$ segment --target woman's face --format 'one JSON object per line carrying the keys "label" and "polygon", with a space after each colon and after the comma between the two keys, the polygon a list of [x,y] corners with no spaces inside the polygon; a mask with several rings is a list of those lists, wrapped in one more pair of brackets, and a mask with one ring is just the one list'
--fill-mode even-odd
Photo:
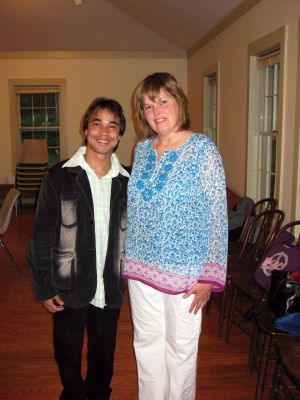
{"label": "woman's face", "polygon": [[178,128],[179,107],[176,101],[173,97],[162,90],[160,90],[159,94],[153,101],[148,98],[148,96],[145,96],[143,105],[144,113],[145,118],[152,129],[154,131],[161,136],[165,136],[171,133],[177,132]]}

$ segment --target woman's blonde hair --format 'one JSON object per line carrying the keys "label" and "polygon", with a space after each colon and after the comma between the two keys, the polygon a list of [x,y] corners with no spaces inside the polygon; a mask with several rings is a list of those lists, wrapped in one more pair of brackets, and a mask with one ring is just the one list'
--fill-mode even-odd
{"label": "woman's blonde hair", "polygon": [[170,95],[175,99],[179,107],[178,126],[178,130],[186,130],[190,128],[190,120],[188,112],[188,101],[187,97],[178,83],[174,76],[169,73],[163,72],[155,73],[148,76],[138,85],[135,91],[134,96],[135,115],[140,132],[144,138],[148,137],[149,138],[155,136],[156,132],[152,130],[145,118],[144,111],[144,101],[146,96],[153,101],[157,98],[161,90]]}

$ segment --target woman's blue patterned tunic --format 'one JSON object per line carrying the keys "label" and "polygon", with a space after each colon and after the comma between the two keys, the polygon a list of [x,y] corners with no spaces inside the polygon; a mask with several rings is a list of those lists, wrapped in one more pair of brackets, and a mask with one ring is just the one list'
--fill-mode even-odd
{"label": "woman's blue patterned tunic", "polygon": [[127,279],[135,279],[166,293],[174,294],[184,292],[198,282],[214,284],[213,291],[223,291],[226,277],[227,249],[227,210],[225,178],[221,158],[213,142],[203,134],[193,134],[179,149],[164,151],[159,161],[156,152],[152,147],[152,142],[149,138],[136,146],[134,165],[128,188],[128,223],[125,248],[124,275]]}

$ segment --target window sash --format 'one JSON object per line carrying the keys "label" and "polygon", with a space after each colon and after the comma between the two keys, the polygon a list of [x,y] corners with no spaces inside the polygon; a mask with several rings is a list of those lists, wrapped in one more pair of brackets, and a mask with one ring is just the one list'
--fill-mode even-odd
{"label": "window sash", "polygon": [[43,93],[60,93],[60,87],[55,85],[56,86],[15,86],[15,93],[18,94],[31,94],[38,93],[36,94]]}
{"label": "window sash", "polygon": [[217,136],[217,77],[216,73],[214,73],[205,77],[204,78],[204,88],[205,86],[204,95],[204,100],[205,114],[203,132],[206,134],[216,143],[217,139],[216,134]]}
{"label": "window sash", "polygon": [[276,188],[276,158],[277,136],[272,133],[268,134],[265,132],[259,133],[258,144],[258,183],[257,181],[259,197],[261,198],[268,197],[274,197]]}
{"label": "window sash", "polygon": [[279,76],[280,64],[277,62],[279,58],[279,54],[271,56],[268,62],[268,58],[264,58],[262,64],[261,59],[257,62],[258,90],[257,126],[258,143],[257,174],[257,190],[259,198],[270,197],[274,197],[276,190],[276,157],[278,134],[278,114]]}
{"label": "window sash", "polygon": [[[60,88],[57,86],[26,86],[22,87],[18,85],[15,89],[15,93],[17,97],[18,125],[18,132],[19,138],[18,143],[21,144],[24,138],[38,139],[43,138],[47,139],[47,145],[49,156],[49,162],[51,166],[60,159],[60,117],[59,113],[60,107],[60,98],[59,100]],[[56,93],[54,103],[47,104],[47,95],[45,98],[45,103],[41,105],[34,105],[34,97],[32,97],[31,102],[28,106],[21,106],[21,96],[25,94],[29,95],[42,94],[46,95]],[[26,116],[26,109],[29,116],[29,124],[25,125],[22,125],[21,120],[23,111]],[[51,125],[51,118],[53,118],[54,123],[58,123]],[[35,124],[35,119],[38,122]]]}

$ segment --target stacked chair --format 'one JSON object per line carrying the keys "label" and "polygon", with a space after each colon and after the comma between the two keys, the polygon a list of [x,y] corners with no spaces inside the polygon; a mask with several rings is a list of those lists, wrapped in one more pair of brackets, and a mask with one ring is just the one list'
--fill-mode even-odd
{"label": "stacked chair", "polygon": [[[299,363],[293,365],[299,358],[300,337],[275,329],[273,324],[276,317],[269,306],[268,293],[256,282],[254,277],[257,266],[261,264],[266,254],[271,247],[275,239],[285,232],[294,232],[296,227],[300,227],[300,221],[294,221],[283,225],[285,215],[281,210],[274,209],[263,211],[246,219],[239,246],[235,244],[229,253],[228,264],[228,274],[223,306],[223,319],[219,318],[226,326],[224,339],[229,343],[233,325],[237,326],[250,337],[249,360],[249,371],[257,374],[255,400],[265,399],[265,388],[271,389],[270,399],[278,399],[299,400],[300,377],[296,374],[300,371]],[[295,240],[294,245],[300,245],[300,235]],[[292,396],[296,392],[296,397]]]}
{"label": "stacked chair", "polygon": [[251,225],[254,221],[254,217],[260,214],[264,211],[273,210],[277,204],[277,199],[265,198],[253,204],[245,217],[242,231],[238,241],[229,241],[228,248],[228,262],[227,279],[224,292],[220,293],[212,293],[212,299],[208,304],[206,308],[206,313],[209,315],[211,303],[214,302],[219,309],[218,337],[221,339],[223,336],[223,329],[226,317],[225,310],[227,303],[227,297],[230,287],[230,278],[232,266],[241,260],[241,263],[250,256],[250,261],[251,263],[253,258],[250,250],[254,251],[254,244],[257,243],[261,248],[263,240],[262,235],[260,238],[260,244],[257,235],[255,238],[255,232],[258,234],[259,225],[257,220],[256,228],[254,230],[254,225],[251,229]]}
{"label": "stacked chair", "polygon": [[275,343],[276,365],[274,372],[270,400],[277,400],[282,399],[293,400],[300,399],[300,340],[299,336],[291,336],[285,340],[279,340]]}
{"label": "stacked chair", "polygon": [[[247,269],[251,273],[271,243],[278,228],[278,224],[282,223],[284,216],[283,212],[278,210],[274,213],[268,212],[274,210],[277,204],[276,199],[266,198],[253,204],[246,217],[241,235],[238,241],[233,242],[229,242],[228,257],[228,265],[227,278],[224,292],[217,295],[221,296],[219,310],[219,320],[218,337],[223,339],[224,333],[224,329],[225,323],[228,317],[228,298],[232,291],[231,282],[231,276],[237,274],[244,274]],[[278,219],[277,223],[274,222]]]}
{"label": "stacked chair", "polygon": [[260,200],[253,204],[253,205],[249,210],[245,218],[242,232],[240,237],[238,241],[229,241],[229,245],[228,252],[230,258],[234,257],[238,255],[239,260],[245,252],[246,248],[252,245],[250,241],[251,237],[246,238],[246,235],[250,236],[249,227],[255,216],[257,216],[263,212],[266,211],[275,209],[277,205],[277,200],[272,198],[265,198]]}
{"label": "stacked chair", "polygon": [[227,285],[231,291],[230,304],[228,310],[228,317],[225,336],[225,340],[229,342],[231,333],[232,325],[235,324],[246,333],[251,336],[252,323],[245,316],[245,312],[255,303],[260,299],[263,293],[263,289],[255,282],[254,275],[256,268],[263,260],[264,256],[271,246],[280,229],[284,219],[285,215],[283,211],[276,209],[264,211],[253,218],[246,231],[244,240],[242,244],[242,253],[239,253],[237,259],[229,257]]}
{"label": "stacked chair", "polygon": [[32,197],[36,201],[44,175],[49,171],[49,162],[47,144],[47,139],[25,139],[22,143],[20,159],[16,166],[16,175],[15,188],[21,192],[20,200],[22,206],[22,196]]}
{"label": "stacked chair", "polygon": [[[252,333],[249,354],[249,362],[250,372],[257,372],[257,380],[255,400],[262,400],[263,398],[265,389],[272,387],[272,393],[274,391],[272,399],[280,398],[287,399],[300,399],[299,392],[297,397],[277,397],[280,386],[279,379],[285,379],[283,385],[285,381],[290,381],[289,377],[293,376],[293,370],[300,373],[300,365],[299,361],[300,347],[300,336],[289,334],[274,328],[274,324],[275,316],[268,305],[266,297],[266,305],[263,309],[263,312],[254,317],[254,328]],[[296,227],[300,228],[300,221],[293,221],[283,226],[277,235],[287,231],[294,232]],[[273,384],[271,385],[270,373],[272,373],[271,362],[273,364],[277,362]],[[300,388],[300,375],[295,379],[290,380],[295,383],[292,385],[296,391]],[[300,246],[300,234],[294,244]],[[293,365],[297,356],[298,365]],[[273,388],[274,383],[277,385],[277,390]],[[286,385],[285,391],[288,392],[288,385]]]}
{"label": "stacked chair", "polygon": [[[218,303],[219,309],[219,322],[218,337],[230,343],[233,325],[237,327],[249,337],[249,371],[257,376],[256,383],[255,400],[265,400],[267,394],[265,389],[271,389],[269,400],[300,400],[300,335],[293,335],[274,328],[275,315],[269,306],[268,291],[262,288],[255,280],[255,271],[262,262],[276,239],[285,232],[295,233],[296,228],[300,229],[300,221],[294,221],[283,225],[285,215],[283,211],[276,209],[277,203],[275,199],[266,198],[259,201],[252,206],[245,219],[243,229],[239,241],[229,242],[228,269],[227,278],[224,293],[213,294],[213,299],[221,296]],[[300,246],[300,234],[294,241],[293,245]]]}
{"label": "stacked chair", "polygon": [[21,275],[23,274],[20,268],[16,262],[13,256],[9,250],[3,239],[3,237],[9,227],[12,213],[14,206],[16,206],[17,201],[20,195],[20,192],[14,188],[11,188],[6,195],[1,206],[0,211],[0,248],[4,251],[11,261],[19,270]]}

